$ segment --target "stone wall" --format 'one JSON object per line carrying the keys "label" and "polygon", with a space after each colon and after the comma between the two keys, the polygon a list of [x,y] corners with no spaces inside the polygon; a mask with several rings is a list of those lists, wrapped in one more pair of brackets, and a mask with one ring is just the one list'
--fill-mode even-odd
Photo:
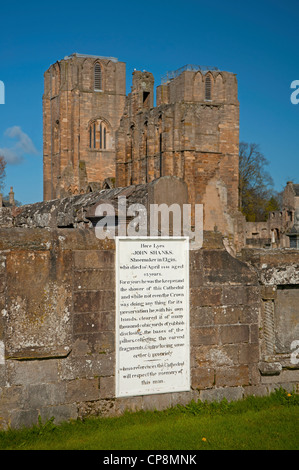
{"label": "stone wall", "polygon": [[[37,423],[39,415],[43,421],[54,416],[56,422],[92,415],[119,415],[126,409],[162,409],[179,403],[185,404],[193,399],[211,400],[224,398],[238,399],[248,394],[264,394],[281,384],[291,388],[299,382],[298,371],[291,363],[288,349],[296,331],[279,329],[277,340],[282,346],[274,357],[268,357],[264,351],[269,335],[263,321],[265,299],[273,300],[273,290],[269,289],[275,282],[288,288],[293,285],[292,295],[285,302],[284,291],[278,297],[276,325],[282,324],[285,314],[289,323],[298,329],[297,286],[298,259],[283,253],[278,258],[266,253],[261,256],[249,251],[245,253],[243,261],[231,257],[223,247],[220,232],[205,233],[203,249],[190,251],[190,303],[191,391],[181,393],[170,393],[115,399],[115,241],[96,239],[93,230],[73,229],[1,228],[0,236],[0,428],[15,427]],[[284,268],[283,282],[281,277]]]}
{"label": "stone wall", "polygon": [[279,384],[285,388],[290,381],[299,381],[299,362],[297,350],[299,343],[299,253],[297,249],[257,249],[255,250],[243,250],[242,255],[243,260],[250,264],[257,273],[261,290],[260,296],[261,300],[260,333],[260,360],[259,367],[261,374],[261,384]]}

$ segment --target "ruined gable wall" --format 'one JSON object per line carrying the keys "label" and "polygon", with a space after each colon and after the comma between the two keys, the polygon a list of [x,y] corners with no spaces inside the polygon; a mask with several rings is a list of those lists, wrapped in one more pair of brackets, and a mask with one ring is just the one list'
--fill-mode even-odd
{"label": "ruined gable wall", "polygon": [[296,192],[294,188],[294,186],[292,182],[288,182],[283,192],[283,199],[282,203],[283,205],[283,209],[288,209],[286,210],[294,211],[299,208],[299,196]]}

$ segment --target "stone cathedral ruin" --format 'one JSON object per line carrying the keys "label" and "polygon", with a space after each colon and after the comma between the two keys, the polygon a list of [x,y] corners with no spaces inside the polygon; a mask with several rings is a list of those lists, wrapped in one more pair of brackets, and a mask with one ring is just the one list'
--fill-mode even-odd
{"label": "stone cathedral ruin", "polygon": [[[289,182],[284,192],[282,211],[272,213],[266,223],[247,223],[238,209],[239,106],[236,75],[213,67],[187,66],[165,75],[156,90],[154,106],[154,76],[149,72],[133,71],[131,92],[126,96],[126,64],[115,58],[75,54],[55,63],[45,72],[43,101],[44,201],[15,208],[12,190],[10,201],[0,205],[0,428],[30,425],[54,417],[56,422],[92,415],[117,415],[129,410],[164,408],[197,400],[239,399],[250,394],[266,394],[278,387],[298,391],[299,377],[299,185]],[[177,204],[180,208],[200,204],[203,208],[203,246],[193,246],[185,236],[125,237],[98,239],[96,230],[101,218],[97,208],[102,204],[112,207],[115,215],[111,224],[117,236],[132,223],[132,212],[122,216],[119,204],[120,197],[129,207]]]}

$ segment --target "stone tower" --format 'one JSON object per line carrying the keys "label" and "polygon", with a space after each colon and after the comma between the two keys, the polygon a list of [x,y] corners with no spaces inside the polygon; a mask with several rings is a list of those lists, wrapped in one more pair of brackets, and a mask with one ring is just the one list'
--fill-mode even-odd
{"label": "stone tower", "polygon": [[216,228],[226,236],[233,236],[235,231],[234,220],[238,215],[239,141],[239,105],[237,87],[237,80],[235,74],[208,67],[186,66],[176,71],[168,74],[156,91],[156,107],[152,106],[153,86],[153,76],[148,72],[134,72],[132,91],[128,96],[124,113],[117,136],[116,167],[116,185],[121,186],[149,182],[161,176],[174,175],[184,180],[188,183],[189,203],[200,203],[204,205],[204,230],[212,230]]}
{"label": "stone tower", "polygon": [[79,54],[75,53],[52,65],[44,74],[43,114],[44,170],[44,201],[69,195],[84,193],[90,188],[101,188],[107,178],[115,179],[115,133],[118,128],[124,108],[126,97],[125,63],[121,62],[114,58]]}

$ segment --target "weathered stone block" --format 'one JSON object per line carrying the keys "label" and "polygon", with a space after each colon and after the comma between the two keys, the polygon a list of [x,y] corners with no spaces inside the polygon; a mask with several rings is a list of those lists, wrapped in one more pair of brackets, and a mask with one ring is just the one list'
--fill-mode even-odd
{"label": "weathered stone block", "polygon": [[97,336],[96,341],[96,350],[99,354],[110,353],[114,351],[115,351],[115,332],[113,331],[102,331],[95,336]]}
{"label": "weathered stone block", "polygon": [[215,383],[216,387],[222,387],[226,386],[231,387],[249,385],[249,371],[247,365],[239,365],[241,366],[225,367],[215,370]]}
{"label": "weathered stone block", "polygon": [[115,276],[114,271],[110,270],[86,270],[84,271],[76,271],[74,274],[74,289],[78,291],[81,290],[113,290],[115,286]]}
{"label": "weathered stone block", "polygon": [[171,399],[173,407],[177,405],[185,406],[190,403],[195,395],[192,390],[190,391],[182,392],[178,392],[172,393],[172,399]]}
{"label": "weathered stone block", "polygon": [[12,386],[8,387],[3,385],[0,389],[0,409],[8,411],[19,408],[23,408],[26,404],[26,399],[23,387],[17,386]]}
{"label": "weathered stone block", "polygon": [[282,369],[282,365],[278,362],[274,362],[270,363],[266,362],[260,362],[259,365],[259,369],[261,374],[267,376],[279,375],[281,373]]}
{"label": "weathered stone block", "polygon": [[107,311],[111,310],[115,308],[115,295],[114,291],[109,291],[104,290],[95,292],[93,291],[78,292],[74,293],[74,312],[81,313],[98,312],[103,311]]}
{"label": "weathered stone block", "polygon": [[259,328],[258,324],[251,324],[249,325],[250,329],[250,343],[253,344],[258,344],[259,340]]}
{"label": "weathered stone block", "polygon": [[223,289],[223,304],[226,305],[240,305],[244,304],[245,297],[246,295],[244,286],[224,286]]}
{"label": "weathered stone block", "polygon": [[192,328],[190,336],[191,340],[191,345],[193,346],[208,345],[206,344],[212,345],[217,344],[218,340],[218,329],[214,327],[203,327],[201,328]]}
{"label": "weathered stone block", "polygon": [[54,406],[42,407],[39,410],[39,414],[43,424],[54,417],[54,424],[58,425],[63,422],[70,420],[76,420],[78,417],[78,410],[76,404],[67,404],[63,405],[58,405]]}
{"label": "weathered stone block", "polygon": [[72,292],[71,271],[69,267],[71,263],[71,255],[67,253],[44,251],[21,251],[16,250],[7,254],[7,295],[6,320],[9,324],[5,337],[6,357],[24,358],[49,357],[65,355],[70,351],[72,340],[72,320],[71,316],[72,300]]}
{"label": "weathered stone block", "polygon": [[28,400],[28,404],[30,408],[35,409],[35,408],[39,409],[42,407],[49,405],[55,405],[64,403],[66,394],[65,389],[65,383],[60,383],[46,383],[42,384],[30,385],[27,388]]}
{"label": "weathered stone block", "polygon": [[141,407],[145,410],[157,410],[157,411],[165,409],[171,407],[172,403],[172,394],[170,393],[167,393],[163,394],[149,395],[143,396],[143,407]]}
{"label": "weathered stone block", "polygon": [[[102,333],[106,331],[114,331],[115,323],[115,314],[110,312],[93,312],[91,313],[86,313],[74,314],[74,334],[98,333]],[[111,339],[114,341],[114,338]]]}
{"label": "weathered stone block", "polygon": [[66,402],[77,402],[95,400],[99,399],[99,392],[98,379],[92,379],[78,378],[67,383],[66,390]]}
{"label": "weathered stone block", "polygon": [[225,325],[238,323],[240,318],[242,307],[236,306],[233,307],[229,306],[222,306],[215,309],[215,316],[214,318],[215,324],[220,325]]}
{"label": "weathered stone block", "polygon": [[[206,365],[212,367],[233,366],[234,364],[238,364],[238,344],[228,344],[226,345],[215,345],[213,348],[209,347],[205,353],[205,357]],[[200,361],[198,364],[200,368]]]}
{"label": "weathered stone block", "polygon": [[43,383],[54,382],[58,380],[58,359],[53,359],[51,360],[42,360],[20,361],[7,361],[8,375],[8,379],[11,385],[29,385]]}
{"label": "weathered stone block", "polygon": [[212,401],[216,401],[221,402],[224,398],[228,401],[234,401],[242,399],[243,395],[243,387],[239,387],[235,386],[236,387],[227,387],[200,391],[200,400],[202,401],[206,401],[210,402]]}
{"label": "weathered stone block", "polygon": [[[259,304],[257,305],[248,305],[246,304],[239,307],[240,311],[239,317],[239,321],[240,323],[249,324],[257,324],[259,320],[260,308],[261,308]],[[257,303],[259,300],[259,298],[257,298]]]}
{"label": "weathered stone block", "polygon": [[115,411],[117,415],[123,414],[126,411],[135,412],[139,410],[143,409],[143,399],[142,395],[137,397],[131,397],[117,398],[115,401]]}
{"label": "weathered stone block", "polygon": [[223,305],[244,305],[255,304],[259,302],[260,296],[260,289],[255,286],[247,286],[245,285],[241,286],[223,286]]}
{"label": "weathered stone block", "polygon": [[100,398],[104,399],[107,398],[111,398],[115,397],[115,377],[113,376],[111,377],[100,377],[99,382],[100,394]]}
{"label": "weathered stone block", "polygon": [[113,311],[107,312],[109,311],[105,312],[101,312],[100,315],[100,325],[101,331],[111,331],[115,332],[115,312]]}
{"label": "weathered stone block", "polygon": [[203,253],[203,261],[205,268],[205,282],[210,283],[235,284],[256,283],[256,274],[250,270],[246,264],[234,258],[225,250],[222,251],[218,250],[205,250]]}
{"label": "weathered stone block", "polygon": [[244,387],[244,395],[245,397],[250,396],[263,396],[267,395],[268,391],[265,385],[252,385]]}
{"label": "weathered stone block", "polygon": [[253,385],[257,385],[261,383],[261,377],[260,372],[258,367],[258,363],[254,362],[255,363],[249,363],[248,366],[249,370],[250,384]]}
{"label": "weathered stone block", "polygon": [[86,342],[85,344],[88,349],[89,353],[93,357],[99,354],[101,355],[101,358],[106,358],[107,354],[109,356],[115,349],[115,331],[101,331],[103,332],[98,332],[91,334],[89,333],[77,335],[74,335],[74,340],[76,341],[79,339],[81,342],[82,340]]}
{"label": "weathered stone block", "polygon": [[98,332],[101,330],[100,327],[100,317],[99,313],[92,312],[94,313],[86,313],[74,314],[74,323],[73,321],[74,329],[74,335],[78,334],[91,333]]}
{"label": "weathered stone block", "polygon": [[215,318],[217,314],[217,308],[215,307],[196,307],[192,309],[190,317],[190,321],[191,327],[195,327],[196,328],[203,326],[213,326],[215,322]]}
{"label": "weathered stone block", "polygon": [[72,357],[85,356],[91,354],[91,348],[86,338],[81,336],[82,335],[74,335],[74,342],[72,352]]}
{"label": "weathered stone block", "polygon": [[77,378],[91,378],[103,376],[111,376],[115,374],[115,358],[114,353],[101,354],[97,353],[98,354],[90,354],[87,356],[81,356],[71,357],[61,360],[60,363],[61,370],[60,373],[60,380],[74,380]]}
{"label": "weathered stone block", "polygon": [[190,288],[198,288],[202,286],[204,281],[204,275],[203,270],[190,270],[190,278],[189,282]]}
{"label": "weathered stone block", "polygon": [[198,367],[197,369],[193,369],[192,371],[191,378],[191,387],[194,389],[201,389],[212,388],[214,385],[215,376],[213,375],[215,374],[214,369],[210,368],[202,367]]}
{"label": "weathered stone block", "polygon": [[243,343],[239,345],[239,355],[238,357],[240,364],[245,364],[258,363],[259,359],[259,344]]}
{"label": "weathered stone block", "polygon": [[262,286],[261,291],[261,296],[263,300],[275,300],[277,297],[277,290],[276,286],[272,286]]}
{"label": "weathered stone block", "polygon": [[221,296],[222,292],[220,287],[202,287],[197,289],[191,288],[190,291],[190,303],[191,307],[206,306],[214,306],[221,305]]}
{"label": "weathered stone block", "polygon": [[79,270],[88,269],[106,269],[104,270],[114,269],[115,252],[107,250],[79,250],[74,252],[74,263],[75,269]]}
{"label": "weathered stone block", "polygon": [[258,286],[247,286],[245,290],[246,291],[246,295],[244,305],[255,305],[255,306],[260,304],[261,290],[262,289]]}
{"label": "weathered stone block", "polygon": [[222,344],[231,343],[249,342],[249,326],[247,325],[230,325],[228,326],[221,326],[220,329],[220,340]]}
{"label": "weathered stone block", "polygon": [[14,429],[15,428],[30,427],[37,424],[38,420],[38,410],[19,410],[17,409],[12,411],[11,416],[10,426]]}

